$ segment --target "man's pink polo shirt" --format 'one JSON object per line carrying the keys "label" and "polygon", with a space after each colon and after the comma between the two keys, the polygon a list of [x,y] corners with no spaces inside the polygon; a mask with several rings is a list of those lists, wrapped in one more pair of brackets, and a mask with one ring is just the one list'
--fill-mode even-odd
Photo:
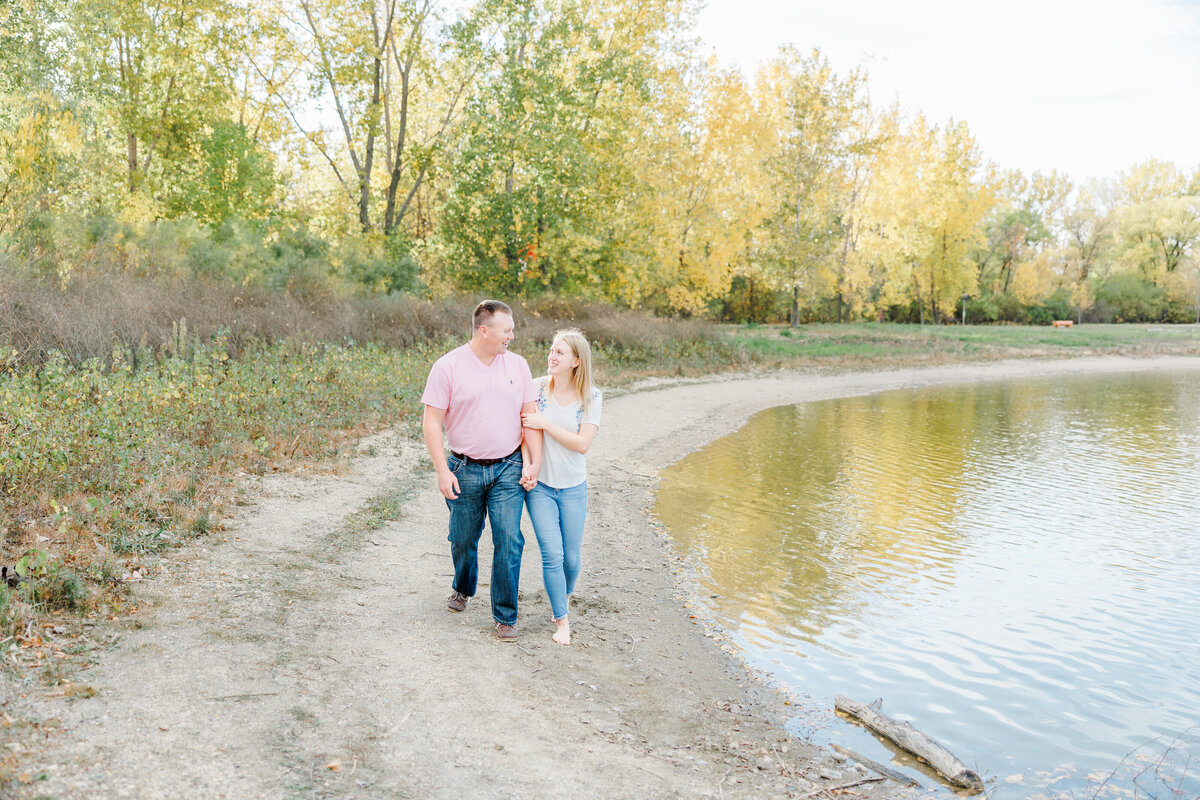
{"label": "man's pink polo shirt", "polygon": [[520,446],[522,436],[521,411],[524,402],[535,402],[537,394],[528,364],[524,358],[511,352],[505,352],[495,357],[490,366],[483,363],[467,345],[462,345],[443,356],[433,365],[421,400],[423,404],[446,410],[445,423],[450,450],[476,458],[498,458],[510,455]]}

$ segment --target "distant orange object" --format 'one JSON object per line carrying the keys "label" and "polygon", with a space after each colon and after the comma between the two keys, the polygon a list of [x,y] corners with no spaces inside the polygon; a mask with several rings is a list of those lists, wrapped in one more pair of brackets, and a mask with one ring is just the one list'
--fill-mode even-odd
{"label": "distant orange object", "polygon": [[1055,320],[1051,323],[1053,327],[1072,327],[1074,323],[1072,320]]}

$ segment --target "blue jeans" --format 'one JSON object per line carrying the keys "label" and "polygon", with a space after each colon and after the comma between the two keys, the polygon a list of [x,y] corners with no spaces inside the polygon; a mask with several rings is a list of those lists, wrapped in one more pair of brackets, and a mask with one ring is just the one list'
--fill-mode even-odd
{"label": "blue jeans", "polygon": [[448,466],[458,480],[460,490],[458,499],[446,500],[450,513],[449,539],[454,567],[453,589],[469,598],[476,593],[478,568],[478,546],[486,513],[492,533],[493,555],[491,579],[491,600],[493,617],[496,622],[512,625],[517,621],[518,587],[524,539],[520,527],[525,490],[519,484],[522,467],[521,453],[517,452],[494,465],[483,466],[448,455]]}
{"label": "blue jeans", "polygon": [[587,481],[576,486],[563,489],[552,488],[540,482],[526,494],[526,503],[541,553],[544,582],[555,620],[563,619],[568,615],[567,596],[573,593],[581,565],[581,545],[587,507]]}

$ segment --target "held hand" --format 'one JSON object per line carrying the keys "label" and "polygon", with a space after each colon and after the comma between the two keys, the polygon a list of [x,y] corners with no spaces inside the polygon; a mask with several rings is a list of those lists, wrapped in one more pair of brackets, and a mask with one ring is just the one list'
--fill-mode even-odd
{"label": "held hand", "polygon": [[447,470],[446,472],[438,474],[437,482],[440,493],[445,497],[452,500],[458,498],[460,491],[459,484],[455,475],[451,472]]}
{"label": "held hand", "polygon": [[525,465],[522,470],[522,476],[520,480],[520,485],[527,490],[533,489],[537,483],[538,474],[541,469],[536,469],[531,465]]}
{"label": "held hand", "polygon": [[535,411],[522,414],[522,425],[527,428],[538,430],[542,430],[546,427],[546,422],[540,412]]}

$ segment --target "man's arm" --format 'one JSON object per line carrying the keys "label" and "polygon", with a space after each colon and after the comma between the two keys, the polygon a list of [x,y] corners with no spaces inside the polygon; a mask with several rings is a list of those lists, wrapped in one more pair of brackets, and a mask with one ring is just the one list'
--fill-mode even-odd
{"label": "man's arm", "polygon": [[[543,449],[542,431],[524,427],[523,431],[524,441],[522,450],[523,456],[528,449],[528,462],[524,463],[522,471],[522,480],[534,485],[540,472]],[[522,404],[522,414],[535,413],[537,409],[537,403],[532,401]]]}
{"label": "man's arm", "polygon": [[[446,410],[425,405],[423,419],[423,431],[425,442],[437,474],[437,483],[440,493],[448,499],[457,499],[460,489],[457,479],[449,469],[446,457],[442,431]],[[540,464],[540,438],[538,448]]]}

